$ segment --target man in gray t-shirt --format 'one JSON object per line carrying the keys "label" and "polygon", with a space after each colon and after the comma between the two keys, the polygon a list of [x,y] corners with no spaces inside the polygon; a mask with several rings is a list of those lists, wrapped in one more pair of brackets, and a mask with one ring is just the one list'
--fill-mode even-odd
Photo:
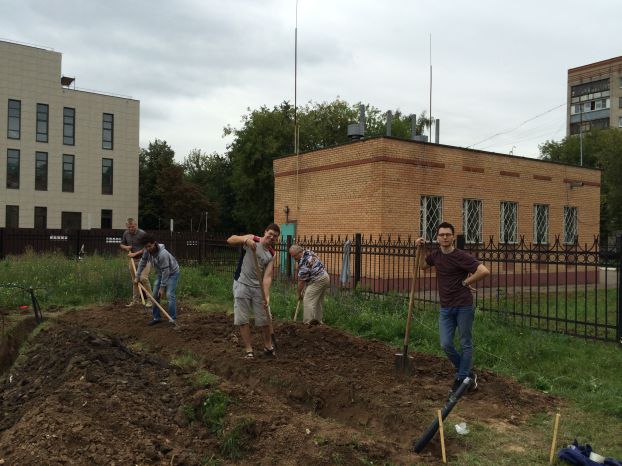
{"label": "man in gray t-shirt", "polygon": [[[255,326],[261,328],[264,346],[264,354],[268,356],[274,356],[274,349],[272,345],[269,322],[266,317],[266,310],[269,306],[270,290],[273,275],[274,257],[275,252],[273,246],[280,233],[280,228],[275,224],[269,224],[261,238],[251,234],[239,236],[233,235],[227,239],[228,244],[242,247],[242,252],[234,276],[233,292],[234,296],[234,325],[239,326],[241,337],[245,346],[246,358],[251,360],[254,356],[252,345],[249,321],[252,313],[254,317]],[[263,282],[260,283],[260,278],[256,272],[253,254],[257,255],[261,275],[263,275]],[[264,302],[261,291],[262,286],[266,299]]]}
{"label": "man in gray t-shirt", "polygon": [[[138,228],[136,220],[132,218],[128,218],[126,224],[126,229],[123,234],[120,248],[128,253],[127,255],[134,264],[134,268],[129,261],[128,264],[133,282],[133,294],[132,301],[127,305],[128,307],[140,302],[140,293],[138,289],[138,285],[134,283],[134,271],[143,253],[143,248],[142,241],[146,234],[144,230]],[[150,264],[147,264],[140,274],[140,281],[145,288],[151,293],[151,287],[149,281]],[[150,308],[152,304],[148,298],[145,303],[145,306]]]}

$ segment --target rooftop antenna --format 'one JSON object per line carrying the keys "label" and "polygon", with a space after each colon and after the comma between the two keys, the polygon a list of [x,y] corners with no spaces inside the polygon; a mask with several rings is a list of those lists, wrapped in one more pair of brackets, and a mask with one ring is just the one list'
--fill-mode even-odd
{"label": "rooftop antenna", "polygon": [[295,19],[295,56],[294,94],[294,146],[296,158],[296,206],[298,211],[300,209],[299,200],[299,152],[299,127],[297,119],[297,31],[298,9],[298,0],[296,0]]}
{"label": "rooftop antenna", "polygon": [[429,51],[430,73],[430,78],[429,109],[429,120],[428,124],[429,130],[430,142],[432,142],[432,120],[433,122],[432,115],[432,81],[433,77],[432,60],[432,36],[430,32],[429,37]]}

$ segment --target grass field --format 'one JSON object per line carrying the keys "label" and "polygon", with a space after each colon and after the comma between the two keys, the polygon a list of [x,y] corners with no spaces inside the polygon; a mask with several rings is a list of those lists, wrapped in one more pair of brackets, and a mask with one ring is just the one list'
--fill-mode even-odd
{"label": "grass field", "polygon": [[[576,436],[581,443],[590,442],[596,451],[607,456],[622,459],[622,350],[614,343],[606,343],[535,330],[516,325],[503,315],[477,311],[474,330],[475,366],[513,377],[524,384],[567,400],[560,429],[560,442],[568,443]],[[15,284],[35,287],[44,311],[52,305],[67,308],[96,305],[130,297],[131,289],[125,260],[90,257],[82,261],[67,260],[62,256],[27,255],[0,261],[0,284]],[[399,347],[402,343],[407,304],[401,296],[386,296],[382,299],[370,299],[356,293],[345,295],[330,295],[327,300],[325,318],[327,324],[366,338],[374,338]],[[460,440],[470,445],[468,456],[461,457],[460,464],[543,464],[542,451],[537,454],[529,451],[529,447],[515,451],[511,448],[498,453],[478,450],[477,443],[520,444],[550,438],[552,418],[543,414],[530,420],[528,433],[524,430],[502,434],[483,425],[472,424],[470,434]],[[206,310],[232,310],[231,281],[229,274],[199,266],[183,267],[178,290],[178,301]],[[416,308],[411,337],[413,350],[443,356],[438,343],[436,310],[429,304],[426,310]],[[291,285],[277,283],[273,285],[271,306],[276,318],[291,319],[297,302]],[[12,310],[24,302],[25,295],[18,288],[0,288],[0,308]],[[585,297],[576,302],[588,303],[587,312],[591,298]]]}

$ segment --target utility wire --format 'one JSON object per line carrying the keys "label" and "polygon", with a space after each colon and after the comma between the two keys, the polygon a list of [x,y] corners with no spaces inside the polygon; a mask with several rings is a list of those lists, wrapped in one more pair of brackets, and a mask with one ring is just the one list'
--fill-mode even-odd
{"label": "utility wire", "polygon": [[506,130],[502,131],[484,139],[477,142],[466,147],[467,148],[473,148],[477,145],[501,135],[507,134],[516,130],[520,128],[527,123],[543,116],[566,105],[566,103],[563,103],[541,113],[524,121],[517,126],[513,128]]}

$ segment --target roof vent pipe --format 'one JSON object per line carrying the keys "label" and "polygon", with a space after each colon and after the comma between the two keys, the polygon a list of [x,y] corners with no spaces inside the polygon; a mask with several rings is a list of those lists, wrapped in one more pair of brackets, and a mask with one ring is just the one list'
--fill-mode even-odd
{"label": "roof vent pipe", "polygon": [[386,136],[390,137],[391,136],[392,128],[392,112],[393,111],[389,110],[386,115]]}
{"label": "roof vent pipe", "polygon": [[417,133],[416,130],[417,126],[416,122],[417,122],[416,114],[412,114],[411,117],[411,138],[412,140],[416,140]]}
{"label": "roof vent pipe", "polygon": [[362,103],[359,108],[360,112],[359,117],[359,123],[349,124],[347,128],[347,134],[350,139],[355,140],[363,139],[365,130],[365,107]]}
{"label": "roof vent pipe", "polygon": [[436,119],[435,122],[435,140],[436,144],[439,144],[440,136],[440,119]]}

